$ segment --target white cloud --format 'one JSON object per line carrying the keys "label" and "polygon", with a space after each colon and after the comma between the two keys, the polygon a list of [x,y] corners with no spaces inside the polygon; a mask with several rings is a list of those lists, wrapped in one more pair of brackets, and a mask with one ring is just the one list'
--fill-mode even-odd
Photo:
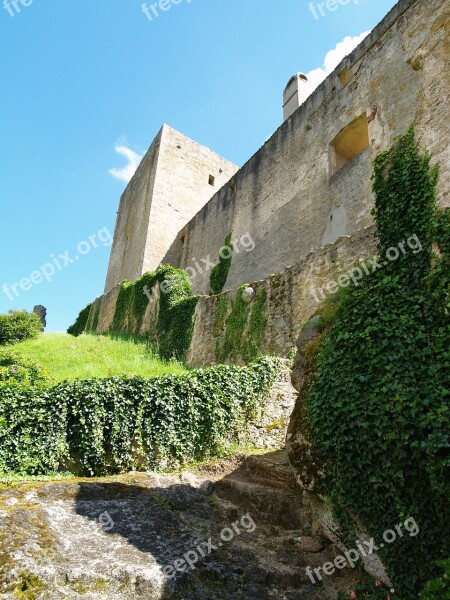
{"label": "white cloud", "polygon": [[360,35],[352,37],[348,36],[336,45],[336,47],[328,52],[325,57],[323,66],[313,70],[306,74],[309,80],[310,92],[311,93],[315,90],[338,65],[344,57],[351,53],[371,31],[366,31]]}
{"label": "white cloud", "polygon": [[115,178],[122,181],[129,182],[133,176],[143,157],[132,150],[128,146],[124,145],[116,144],[115,147],[115,151],[119,154],[123,156],[128,160],[128,164],[124,167],[120,169],[113,168],[109,170],[109,174]]}

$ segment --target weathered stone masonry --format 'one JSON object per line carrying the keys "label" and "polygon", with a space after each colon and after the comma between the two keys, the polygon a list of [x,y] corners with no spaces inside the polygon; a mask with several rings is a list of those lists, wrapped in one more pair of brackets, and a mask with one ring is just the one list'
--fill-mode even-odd
{"label": "weathered stone masonry", "polygon": [[[374,256],[371,178],[373,159],[414,123],[418,142],[432,152],[433,160],[442,164],[438,198],[442,207],[450,205],[448,194],[450,171],[449,128],[449,0],[401,0],[375,29],[339,66],[241,169],[165,126],[160,132],[121,199],[104,297],[95,304],[101,303],[97,331],[107,331],[111,325],[120,282],[126,278],[132,280],[164,263],[185,269],[207,256],[216,261],[228,233],[235,239],[248,232],[256,245],[252,252],[234,253],[224,291],[229,307],[240,285],[253,282],[254,291],[264,289],[267,323],[260,351],[284,355],[293,347],[301,327],[318,306],[310,292],[352,266],[356,260]],[[210,271],[197,271],[192,281],[194,293],[203,294],[198,304],[188,362],[197,365],[214,363],[225,332],[217,328],[217,310],[224,305],[223,296],[203,296],[210,292]],[[150,330],[159,305],[156,297],[148,308],[141,333]]]}
{"label": "weathered stone masonry", "polygon": [[[234,238],[249,232],[257,246],[251,254],[235,256],[229,274],[225,289],[235,289],[244,282],[261,279],[296,263],[307,253],[372,224],[371,209],[373,205],[371,186],[372,162],[377,154],[391,146],[396,136],[403,134],[414,122],[419,143],[430,150],[434,160],[441,162],[440,200],[443,207],[449,205],[450,151],[448,144],[450,125],[448,105],[450,82],[448,63],[449,48],[448,0],[402,0],[359,46],[336,69],[293,115],[274,134],[270,139],[180,232],[162,261],[181,268],[191,266],[193,257],[217,256],[226,235],[231,231]],[[364,113],[369,146],[334,174],[331,170],[333,148],[329,146],[341,131]],[[205,294],[209,291],[208,274],[194,278],[194,291]]]}
{"label": "weathered stone masonry", "polygon": [[[357,232],[354,236],[346,236],[318,251],[311,253],[292,267],[279,274],[270,276],[263,280],[251,284],[256,293],[265,291],[264,313],[268,316],[260,351],[263,354],[286,356],[293,347],[304,323],[313,315],[320,305],[318,301],[323,298],[323,292],[327,285],[334,282],[340,274],[349,272],[361,256],[374,256],[376,252],[376,241],[374,237],[374,227]],[[194,326],[192,340],[187,356],[187,363],[194,366],[212,365],[218,362],[217,349],[223,346],[226,334],[226,326],[217,327],[218,314],[221,303],[226,299],[227,309],[222,319],[224,324],[237,294],[237,290],[230,290],[218,295],[200,297],[194,316]],[[95,313],[100,302],[101,310],[97,332],[108,332],[112,324],[120,285],[116,287],[92,304],[90,319]],[[141,328],[137,329],[130,319],[127,329],[130,333],[142,334],[150,333],[150,338],[156,331],[156,322],[159,304],[160,289],[156,288],[157,293],[153,294],[146,311]],[[250,310],[242,335],[243,340],[247,339],[247,332],[252,306]]]}
{"label": "weathered stone masonry", "polygon": [[146,272],[157,268],[177,233],[211,197],[214,190],[220,188],[239,168],[165,124],[161,129],[125,191],[120,202],[105,289],[106,292],[126,279],[133,281]]}

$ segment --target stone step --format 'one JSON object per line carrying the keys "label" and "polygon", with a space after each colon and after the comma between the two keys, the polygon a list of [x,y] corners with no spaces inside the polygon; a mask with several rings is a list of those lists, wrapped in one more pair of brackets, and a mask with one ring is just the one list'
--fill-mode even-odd
{"label": "stone step", "polygon": [[240,514],[249,512],[254,520],[258,519],[261,523],[272,527],[276,526],[287,529],[301,529],[310,525],[310,514],[303,508],[302,495],[283,488],[270,486],[253,481],[242,473],[229,475],[214,484],[214,492],[219,498],[227,500],[239,507]]}
{"label": "stone step", "polygon": [[[315,568],[333,559],[333,547],[313,536],[309,513],[304,509],[302,491],[291,488],[291,475],[284,452],[273,452],[262,456],[232,457],[190,473],[176,474],[134,473],[99,479],[46,482],[0,490],[0,598],[12,597],[3,594],[4,589],[28,584],[18,579],[17,573],[28,571],[48,592],[47,597],[74,600],[82,597],[88,600],[134,600],[138,598],[154,600],[313,600],[317,597],[330,600],[336,597],[333,586],[339,583],[335,577],[329,584],[324,578],[321,596],[307,575],[307,567]],[[193,568],[174,572],[174,578],[165,578],[165,569],[184,559],[188,551],[198,550],[199,546],[212,551],[198,555]],[[242,517],[248,513],[257,526],[253,529],[244,526]],[[220,535],[227,528],[235,533],[227,541]],[[232,527],[240,520],[239,533]]]}
{"label": "stone step", "polygon": [[296,482],[294,474],[288,460],[287,453],[283,450],[269,453],[262,455],[251,455],[246,457],[242,464],[242,469],[247,473],[249,478],[256,482],[259,482],[272,487],[286,489],[294,491],[301,496],[301,492]]}

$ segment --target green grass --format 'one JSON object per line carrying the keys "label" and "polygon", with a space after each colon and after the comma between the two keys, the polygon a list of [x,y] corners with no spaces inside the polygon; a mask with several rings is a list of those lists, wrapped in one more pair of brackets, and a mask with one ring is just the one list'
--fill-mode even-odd
{"label": "green grass", "polygon": [[[25,356],[36,360],[43,365],[55,381],[95,378],[101,378],[115,376],[138,376],[149,378],[169,374],[183,374],[188,370],[182,363],[175,361],[164,361],[143,341],[135,338],[123,339],[84,334],[78,337],[57,333],[48,333],[40,336],[36,339],[24,341],[7,347]],[[0,351],[5,347],[0,347]]]}

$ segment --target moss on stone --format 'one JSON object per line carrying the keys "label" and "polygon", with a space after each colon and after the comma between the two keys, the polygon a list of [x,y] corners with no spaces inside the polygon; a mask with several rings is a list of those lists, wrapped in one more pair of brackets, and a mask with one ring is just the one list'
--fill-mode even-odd
{"label": "moss on stone", "polygon": [[264,426],[264,429],[268,432],[270,432],[277,429],[281,429],[285,427],[286,427],[286,419],[282,418],[282,419],[275,420],[271,423]]}
{"label": "moss on stone", "polygon": [[11,591],[14,591],[14,597],[24,600],[36,600],[39,596],[46,588],[45,583],[34,574],[27,571],[22,571],[19,575],[19,580]]}

